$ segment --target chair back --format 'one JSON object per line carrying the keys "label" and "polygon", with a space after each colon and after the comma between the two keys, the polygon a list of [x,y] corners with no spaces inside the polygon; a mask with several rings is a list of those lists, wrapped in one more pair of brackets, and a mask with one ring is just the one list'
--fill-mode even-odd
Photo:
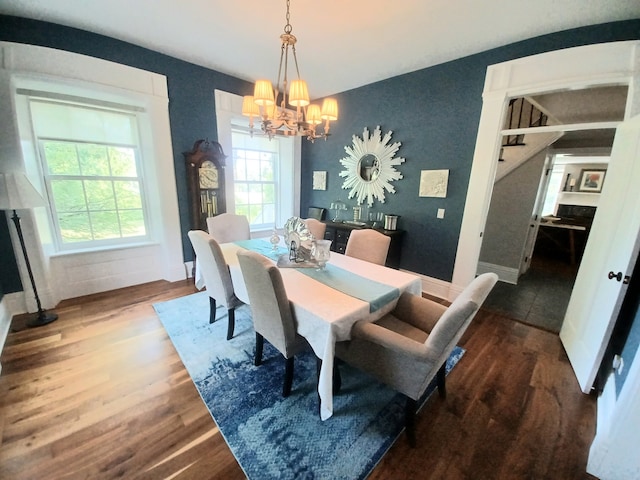
{"label": "chair back", "polygon": [[246,240],[250,239],[250,230],[249,223],[246,216],[227,213],[223,213],[212,217],[207,217],[207,227],[210,235],[219,243],[226,243],[241,240]]}
{"label": "chair back", "polygon": [[308,229],[315,239],[324,239],[326,228],[326,224],[320,221],[313,218],[308,218],[303,220],[304,221]]}
{"label": "chair back", "polygon": [[267,258],[255,252],[247,250],[240,250],[237,254],[249,298],[255,331],[265,338],[287,358],[295,354],[297,350],[293,348],[296,344],[296,327],[292,312],[279,269]]}
{"label": "chair back", "polygon": [[355,229],[350,234],[345,251],[345,255],[357,258],[380,265],[385,265],[390,243],[390,237],[372,229]]}
{"label": "chair back", "polygon": [[320,221],[324,220],[326,212],[326,208],[314,207],[309,207],[307,217],[309,218],[313,218]]}
{"label": "chair back", "polygon": [[494,273],[484,273],[475,278],[460,294],[441,316],[429,334],[425,346],[430,353],[430,358],[436,358],[436,365],[444,362],[465,332],[471,322],[498,280],[498,276]]}
{"label": "chair back", "polygon": [[201,230],[193,230],[188,232],[188,236],[190,240],[196,255],[197,264],[205,284],[209,296],[213,298],[227,308],[233,307],[238,301],[235,296],[232,282],[229,270],[219,245],[213,237]]}

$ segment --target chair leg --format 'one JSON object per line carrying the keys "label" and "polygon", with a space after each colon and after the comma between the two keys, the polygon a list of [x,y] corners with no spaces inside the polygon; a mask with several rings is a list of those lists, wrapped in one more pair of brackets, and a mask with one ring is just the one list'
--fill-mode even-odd
{"label": "chair leg", "polygon": [[411,448],[415,448],[416,444],[415,429],[415,418],[417,407],[417,402],[407,396],[407,400],[405,408],[405,424],[408,441]]}
{"label": "chair leg", "polygon": [[216,316],[216,301],[213,297],[209,297],[210,309],[210,316],[209,323],[211,324],[215,322]]}
{"label": "chair leg", "polygon": [[228,309],[228,323],[227,340],[229,340],[233,337],[235,325],[235,308],[232,308]]}
{"label": "chair leg", "polygon": [[260,334],[256,332],[256,349],[255,354],[254,365],[257,366],[261,365],[262,359],[263,350],[264,342],[264,337]]}
{"label": "chair leg", "polygon": [[283,397],[289,397],[292,387],[293,376],[294,368],[294,356],[286,359],[285,370],[285,375],[283,389]]}
{"label": "chair leg", "polygon": [[436,375],[437,386],[440,398],[446,398],[446,388],[445,384],[446,374],[446,363],[445,361],[438,371]]}

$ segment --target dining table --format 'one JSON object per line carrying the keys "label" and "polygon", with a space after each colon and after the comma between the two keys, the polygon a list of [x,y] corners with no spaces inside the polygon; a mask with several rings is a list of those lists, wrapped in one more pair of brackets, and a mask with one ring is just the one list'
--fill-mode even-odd
{"label": "dining table", "polygon": [[235,293],[238,298],[248,304],[249,299],[237,256],[238,250],[249,249],[261,253],[276,264],[280,263],[280,271],[296,324],[297,332],[307,340],[321,364],[318,381],[318,392],[320,400],[320,417],[324,421],[333,415],[333,381],[335,348],[336,342],[349,340],[352,327],[358,321],[374,322],[394,309],[400,294],[407,292],[414,295],[422,295],[422,285],[420,277],[411,273],[386,267],[341,254],[332,252],[329,262],[324,269],[311,267],[307,264],[297,265],[293,262],[288,262],[288,251],[283,245],[274,249],[266,238],[219,244],[229,268]]}

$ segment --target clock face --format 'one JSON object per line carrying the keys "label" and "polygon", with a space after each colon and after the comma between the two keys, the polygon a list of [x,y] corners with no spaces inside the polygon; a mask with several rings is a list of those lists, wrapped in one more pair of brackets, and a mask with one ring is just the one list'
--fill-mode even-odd
{"label": "clock face", "polygon": [[202,166],[199,170],[199,180],[200,188],[215,189],[219,188],[218,179],[218,171],[215,167],[211,162],[204,162]]}

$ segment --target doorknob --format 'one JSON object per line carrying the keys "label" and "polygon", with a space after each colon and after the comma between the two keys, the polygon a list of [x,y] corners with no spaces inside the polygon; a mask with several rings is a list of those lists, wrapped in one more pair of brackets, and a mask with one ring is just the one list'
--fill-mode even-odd
{"label": "doorknob", "polygon": [[615,278],[619,283],[621,281],[623,276],[622,272],[618,272],[617,274],[612,271],[611,270],[608,274],[608,277],[610,280]]}

